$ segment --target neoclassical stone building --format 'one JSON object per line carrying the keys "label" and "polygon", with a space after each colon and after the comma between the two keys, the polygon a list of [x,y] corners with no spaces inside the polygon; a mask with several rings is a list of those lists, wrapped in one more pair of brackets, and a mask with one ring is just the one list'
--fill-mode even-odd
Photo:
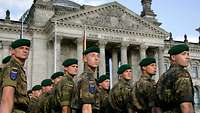
{"label": "neoclassical stone building", "polygon": [[[117,75],[116,73],[117,69],[120,64],[128,63],[133,64],[134,80],[138,79],[140,75],[140,69],[138,63],[140,60],[146,56],[153,56],[157,59],[158,69],[158,74],[154,77],[156,81],[162,73],[168,68],[169,64],[167,50],[173,45],[181,43],[187,43],[191,49],[191,64],[188,68],[193,78],[196,91],[198,91],[200,68],[200,48],[199,43],[191,43],[187,41],[187,37],[185,35],[185,41],[181,42],[177,41],[173,41],[172,36],[166,31],[160,27],[161,23],[156,20],[156,15],[151,8],[151,0],[141,0],[143,10],[140,16],[117,2],[112,2],[97,6],[82,5],[82,6],[74,2],[67,0],[34,0],[34,1],[31,7],[26,13],[24,17],[23,30],[22,33],[21,21],[13,21],[9,19],[9,11],[5,19],[0,19],[0,60],[7,55],[9,55],[9,46],[13,40],[21,37],[30,39],[32,41],[32,45],[29,58],[25,65],[28,78],[29,88],[36,84],[40,83],[45,78],[49,78],[54,71],[59,71],[63,69],[62,62],[67,58],[76,57],[79,61],[80,74],[83,70],[82,54],[83,50],[83,37],[87,36],[87,46],[95,45],[100,47],[100,54],[101,60],[97,75],[101,75],[106,73],[111,75],[113,85],[117,80]],[[198,101],[199,96],[197,92],[196,95]]]}

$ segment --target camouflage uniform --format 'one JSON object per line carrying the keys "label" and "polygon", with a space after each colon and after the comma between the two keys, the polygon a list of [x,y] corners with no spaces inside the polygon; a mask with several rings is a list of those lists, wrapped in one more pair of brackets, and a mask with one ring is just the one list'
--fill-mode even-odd
{"label": "camouflage uniform", "polygon": [[96,83],[94,76],[95,72],[94,72],[88,68],[86,68],[84,72],[81,74],[79,79],[77,83],[77,92],[78,100],[73,101],[74,103],[72,103],[72,108],[77,109],[78,113],[81,113],[82,111],[82,105],[85,104],[91,104],[92,106],[92,112],[95,113],[99,111],[100,102],[99,97],[99,90]]}
{"label": "camouflage uniform", "polygon": [[171,65],[169,69],[160,77],[157,86],[157,92],[159,99],[160,103],[159,104],[162,109],[164,112],[165,113],[181,113],[180,104],[184,102],[189,102],[194,103],[194,96],[193,85],[191,77],[188,71],[182,67],[177,65]]}
{"label": "camouflage uniform", "polygon": [[33,97],[33,99],[32,97],[28,108],[28,113],[40,113],[39,104],[39,99],[41,98],[37,98]]}
{"label": "camouflage uniform", "polygon": [[113,113],[115,112],[116,113],[128,113],[128,109],[129,109],[132,107],[130,106],[132,102],[131,101],[132,97],[131,99],[131,94],[133,87],[132,88],[132,83],[129,81],[124,80],[126,79],[120,79],[118,83],[115,85],[113,87],[109,93],[109,102],[112,107],[113,111],[114,109]]}
{"label": "camouflage uniform", "polygon": [[62,113],[60,112],[62,112],[62,108],[63,106],[67,106],[70,107],[71,103],[72,95],[74,94],[73,91],[75,84],[73,80],[73,77],[71,75],[67,74],[65,74],[63,80],[61,80],[55,88],[55,89],[53,93],[54,97],[53,96],[53,101],[52,105],[54,112]]}
{"label": "camouflage uniform", "polygon": [[23,70],[23,65],[15,59],[13,57],[8,64],[3,69],[3,74],[2,72],[3,80],[3,81],[0,93],[1,92],[2,93],[3,88],[7,86],[11,86],[15,88],[14,99],[13,112],[16,113],[25,113],[27,111],[29,102],[30,101],[27,95],[27,80],[24,69]]}
{"label": "camouflage uniform", "polygon": [[43,94],[42,94],[39,100],[40,112],[43,113],[50,113],[51,111],[51,109],[50,106],[51,108],[50,103],[51,105],[50,101],[49,101],[52,95],[53,94],[47,92]]}
{"label": "camouflage uniform", "polygon": [[156,93],[156,82],[152,79],[150,75],[142,75],[140,79],[135,83],[133,93],[134,97],[136,97],[134,103],[138,113],[151,113],[151,108],[154,107],[155,107]]}
{"label": "camouflage uniform", "polygon": [[106,112],[106,108],[107,108],[109,103],[108,98],[108,91],[104,89],[100,88],[99,89],[100,103],[100,113],[105,113]]}

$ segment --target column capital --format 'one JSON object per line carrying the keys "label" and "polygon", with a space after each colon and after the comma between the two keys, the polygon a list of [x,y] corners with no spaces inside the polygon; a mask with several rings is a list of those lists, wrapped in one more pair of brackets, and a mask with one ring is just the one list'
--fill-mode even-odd
{"label": "column capital", "polygon": [[99,40],[98,42],[99,46],[105,46],[106,45],[108,41],[104,40]]}
{"label": "column capital", "polygon": [[82,38],[78,38],[74,41],[78,44],[83,43],[83,39]]}
{"label": "column capital", "polygon": [[127,47],[131,44],[128,42],[121,42],[121,46],[123,47]]}
{"label": "column capital", "polygon": [[143,44],[141,44],[140,47],[140,49],[145,50],[149,47],[148,46]]}

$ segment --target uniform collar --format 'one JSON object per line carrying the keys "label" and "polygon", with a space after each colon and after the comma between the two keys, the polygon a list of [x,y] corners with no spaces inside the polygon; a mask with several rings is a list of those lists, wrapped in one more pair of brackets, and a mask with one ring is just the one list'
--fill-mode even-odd
{"label": "uniform collar", "polygon": [[148,74],[142,74],[141,78],[147,80],[151,80],[152,78],[152,76]]}
{"label": "uniform collar", "polygon": [[65,72],[64,76],[67,77],[71,78],[72,80],[73,78],[74,77],[67,72]]}
{"label": "uniform collar", "polygon": [[20,66],[21,67],[25,66],[23,65],[25,64],[21,62],[21,61],[14,57],[12,57],[10,62],[12,62]]}

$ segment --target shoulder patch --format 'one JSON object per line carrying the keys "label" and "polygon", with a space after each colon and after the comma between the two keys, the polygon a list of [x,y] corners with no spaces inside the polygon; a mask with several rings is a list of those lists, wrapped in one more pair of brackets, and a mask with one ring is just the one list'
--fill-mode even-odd
{"label": "shoulder patch", "polygon": [[94,94],[95,93],[97,89],[96,90],[96,86],[94,81],[89,81],[89,85],[88,90],[91,94]]}
{"label": "shoulder patch", "polygon": [[16,80],[17,79],[17,75],[18,73],[17,68],[12,68],[11,72],[10,73],[10,79],[12,80]]}
{"label": "shoulder patch", "polygon": [[178,77],[182,77],[189,78],[190,77],[189,73],[183,72],[181,73],[180,74],[179,72]]}

